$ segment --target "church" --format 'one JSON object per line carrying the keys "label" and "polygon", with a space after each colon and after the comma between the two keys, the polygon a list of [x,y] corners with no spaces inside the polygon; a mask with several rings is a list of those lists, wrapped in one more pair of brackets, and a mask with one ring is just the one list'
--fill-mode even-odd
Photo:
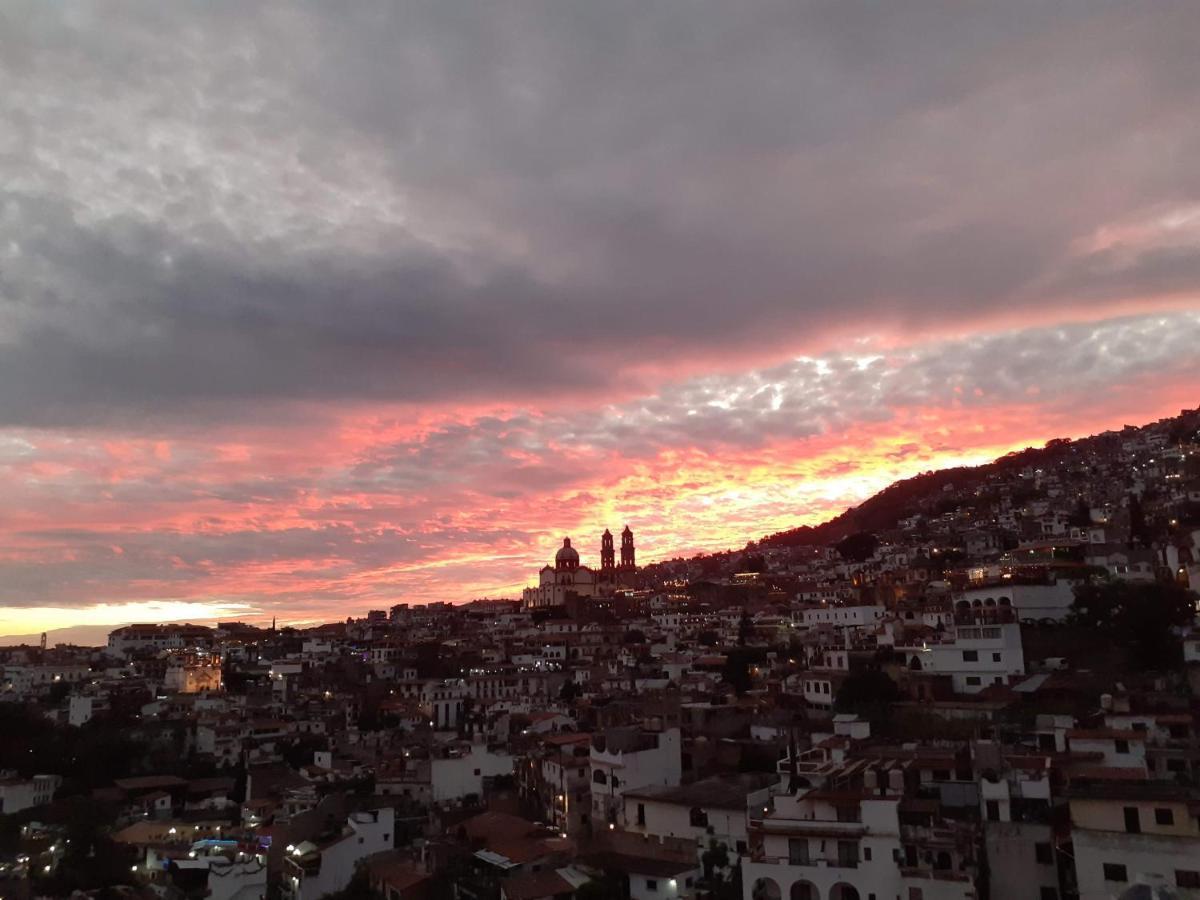
{"label": "church", "polygon": [[547,565],[540,570],[538,586],[524,589],[522,596],[522,608],[527,611],[565,607],[569,598],[598,598],[611,597],[616,590],[634,586],[636,573],[635,553],[633,532],[627,525],[621,533],[620,564],[617,563],[613,535],[607,528],[601,537],[600,566],[598,570],[580,564],[579,552],[571,545],[571,538],[564,538],[562,547],[556,553],[553,566]]}

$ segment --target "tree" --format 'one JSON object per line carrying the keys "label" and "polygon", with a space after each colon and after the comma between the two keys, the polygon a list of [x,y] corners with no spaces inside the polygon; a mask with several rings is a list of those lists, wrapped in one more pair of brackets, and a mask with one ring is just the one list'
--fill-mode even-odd
{"label": "tree", "polygon": [[747,643],[749,638],[753,633],[753,623],[747,610],[743,609],[738,628],[738,645],[744,647]]}
{"label": "tree", "polygon": [[875,535],[868,532],[858,532],[848,536],[837,543],[835,547],[839,554],[845,559],[857,562],[864,562],[872,557],[878,547],[879,542]]}
{"label": "tree", "polygon": [[1182,657],[1180,640],[1171,630],[1188,625],[1194,620],[1198,596],[1176,583],[1133,583],[1121,581],[1105,581],[1077,585],[1075,589],[1075,599],[1068,619],[1069,623],[1095,629],[1107,635],[1126,652],[1128,664],[1139,670],[1161,669],[1179,664]]}
{"label": "tree", "polygon": [[1129,517],[1130,543],[1139,546],[1146,546],[1149,542],[1148,530],[1140,495],[1132,492],[1129,496]]}
{"label": "tree", "polygon": [[359,863],[346,887],[339,891],[325,894],[324,900],[380,900],[381,895],[371,888],[367,867]]}
{"label": "tree", "polygon": [[748,554],[743,559],[741,567],[744,572],[763,573],[768,571],[767,563],[763,555],[759,554]]}
{"label": "tree", "polygon": [[753,685],[753,679],[749,670],[752,663],[760,662],[765,659],[765,651],[759,648],[739,648],[730,648],[725,654],[726,660],[722,673],[723,680],[734,688],[738,695],[744,694]]}
{"label": "tree", "polygon": [[581,885],[575,893],[576,900],[624,900],[626,894],[622,878],[618,874],[611,872],[605,872],[598,877]]}
{"label": "tree", "polygon": [[559,693],[559,698],[565,702],[570,703],[574,702],[583,692],[581,686],[572,680],[568,680],[563,683]]}
{"label": "tree", "polygon": [[865,669],[851,674],[843,681],[834,700],[834,711],[841,713],[854,713],[877,725],[887,720],[891,705],[902,697],[898,687],[887,674],[878,669]]}

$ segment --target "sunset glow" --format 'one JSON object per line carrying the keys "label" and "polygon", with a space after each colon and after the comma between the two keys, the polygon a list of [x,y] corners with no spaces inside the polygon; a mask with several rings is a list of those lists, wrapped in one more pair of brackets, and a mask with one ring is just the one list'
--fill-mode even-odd
{"label": "sunset glow", "polygon": [[[901,478],[931,469],[980,463],[1053,437],[1086,435],[1142,418],[1171,414],[1191,401],[1200,366],[1179,347],[1200,339],[1200,314],[1169,314],[924,344],[846,359],[835,354],[729,376],[703,376],[664,385],[653,395],[615,405],[561,404],[557,411],[425,409],[417,422],[407,409],[385,406],[297,411],[287,422],[218,427],[201,434],[184,424],[140,434],[105,430],[8,429],[0,457],[9,500],[4,511],[2,562],[13,598],[0,629],[16,635],[72,625],[215,618],[318,620],[396,603],[516,595],[567,534],[586,557],[597,555],[600,531],[632,523],[645,561],[733,547],[777,530],[824,521]],[[1135,363],[1100,358],[1087,378],[1051,377],[1065,362],[1054,349],[1062,342],[1139,341]],[[942,383],[932,371],[983,342],[990,365],[958,368]],[[1146,384],[1143,370],[1169,375]],[[1014,360],[1003,351],[1024,347]]]}

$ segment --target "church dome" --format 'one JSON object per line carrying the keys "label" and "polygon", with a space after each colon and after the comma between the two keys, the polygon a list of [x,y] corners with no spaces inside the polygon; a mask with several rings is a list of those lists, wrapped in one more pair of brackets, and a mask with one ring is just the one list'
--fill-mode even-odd
{"label": "church dome", "polygon": [[555,556],[556,567],[560,568],[567,567],[573,567],[579,564],[579,554],[571,545],[570,538],[564,538],[563,546],[557,552]]}

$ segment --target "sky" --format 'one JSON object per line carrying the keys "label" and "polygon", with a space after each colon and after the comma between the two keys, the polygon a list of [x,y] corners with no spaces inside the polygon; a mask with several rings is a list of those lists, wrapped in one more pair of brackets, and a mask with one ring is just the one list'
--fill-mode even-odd
{"label": "sky", "polygon": [[1200,366],[1200,7],[1192,3],[839,3],[574,0],[502,3],[13,2],[0,7],[0,636],[138,621],[330,621],[392,604],[518,595],[566,536],[595,564],[602,529],[634,528],[641,562],[742,545],[769,532],[827,519],[897,479],[939,467],[983,462],[1016,448],[1153,420],[1197,404]]}

